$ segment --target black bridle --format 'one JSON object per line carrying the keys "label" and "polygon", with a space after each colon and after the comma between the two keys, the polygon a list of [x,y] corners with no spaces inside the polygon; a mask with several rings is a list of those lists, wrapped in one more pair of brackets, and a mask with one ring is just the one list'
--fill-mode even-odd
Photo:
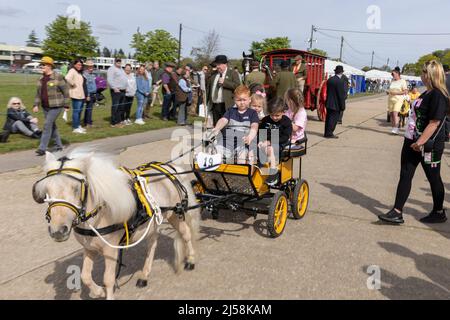
{"label": "black bridle", "polygon": [[[76,181],[81,184],[80,195],[80,206],[75,205],[67,201],[60,199],[51,199],[47,197],[44,202],[48,203],[48,207],[45,216],[49,224],[51,220],[51,210],[56,207],[66,207],[75,213],[76,217],[72,223],[74,227],[89,220],[97,215],[102,208],[102,206],[98,206],[93,210],[89,212],[87,210],[87,203],[89,188],[89,184],[83,173],[79,169],[73,168],[64,168],[65,163],[71,159],[64,157],[57,160],[61,162],[60,169],[50,170],[45,177],[34,184],[33,189],[34,190],[36,185],[46,179],[59,175],[64,176]],[[83,176],[83,178],[79,178],[71,174],[78,174]]]}

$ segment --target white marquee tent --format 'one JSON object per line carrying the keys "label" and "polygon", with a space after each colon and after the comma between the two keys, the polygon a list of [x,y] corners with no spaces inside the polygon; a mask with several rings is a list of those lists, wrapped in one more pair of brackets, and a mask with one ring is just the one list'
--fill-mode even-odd
{"label": "white marquee tent", "polygon": [[328,75],[328,76],[332,76],[335,74],[334,71],[337,65],[339,65],[343,66],[344,70],[344,74],[347,76],[355,75],[359,75],[364,76],[365,72],[361,70],[351,66],[344,63],[334,61],[330,60],[326,60],[325,63],[325,73],[329,74]]}

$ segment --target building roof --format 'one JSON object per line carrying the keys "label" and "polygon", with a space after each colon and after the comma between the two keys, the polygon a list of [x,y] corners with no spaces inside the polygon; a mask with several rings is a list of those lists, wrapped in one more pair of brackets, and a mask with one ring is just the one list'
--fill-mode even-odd
{"label": "building roof", "polygon": [[0,42],[0,51],[5,51],[20,52],[25,51],[31,53],[38,54],[42,54],[43,52],[41,48],[35,47],[19,46],[15,45],[1,44]]}

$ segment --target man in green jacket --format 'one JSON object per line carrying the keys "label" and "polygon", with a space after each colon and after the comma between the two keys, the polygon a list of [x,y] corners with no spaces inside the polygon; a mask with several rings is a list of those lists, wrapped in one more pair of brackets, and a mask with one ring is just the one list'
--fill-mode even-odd
{"label": "man in green jacket", "polygon": [[218,55],[213,63],[217,68],[216,72],[211,75],[207,85],[207,100],[209,108],[212,113],[214,126],[216,125],[218,121],[222,118],[226,111],[234,105],[234,91],[241,83],[241,81],[238,73],[228,66],[228,58],[224,55]]}
{"label": "man in green jacket", "polygon": [[48,57],[43,57],[41,63],[43,74],[38,83],[34,104],[33,112],[37,113],[39,110],[39,106],[41,106],[43,110],[45,118],[45,122],[39,148],[35,151],[38,156],[45,155],[49,143],[52,138],[55,142],[56,146],[56,151],[63,151],[63,145],[56,124],[56,120],[60,115],[64,108],[69,109],[69,89],[63,76],[53,71],[54,67],[54,62],[52,58]]}
{"label": "man in green jacket", "polygon": [[276,97],[284,98],[285,93],[290,89],[298,87],[298,83],[295,76],[289,69],[290,66],[289,61],[281,61],[281,72],[277,73],[273,80],[271,82],[271,86],[276,94]]}
{"label": "man in green jacket", "polygon": [[265,73],[261,72],[259,69],[259,62],[257,61],[253,61],[252,64],[252,72],[246,76],[245,80],[245,84],[248,88],[249,87],[253,84],[257,84],[264,85],[266,77]]}

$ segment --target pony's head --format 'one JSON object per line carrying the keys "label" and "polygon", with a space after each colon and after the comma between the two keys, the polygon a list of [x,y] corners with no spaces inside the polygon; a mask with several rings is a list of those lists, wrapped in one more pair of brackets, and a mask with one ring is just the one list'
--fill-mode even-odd
{"label": "pony's head", "polygon": [[66,241],[70,236],[72,227],[94,218],[97,214],[102,214],[108,223],[114,224],[126,222],[136,209],[134,198],[129,186],[129,177],[118,168],[109,156],[96,154],[80,150],[75,150],[69,156],[58,159],[52,154],[47,152],[44,169],[47,175],[33,185],[33,196],[36,202],[49,204],[46,215],[49,225],[48,230],[51,237],[58,242]]}

